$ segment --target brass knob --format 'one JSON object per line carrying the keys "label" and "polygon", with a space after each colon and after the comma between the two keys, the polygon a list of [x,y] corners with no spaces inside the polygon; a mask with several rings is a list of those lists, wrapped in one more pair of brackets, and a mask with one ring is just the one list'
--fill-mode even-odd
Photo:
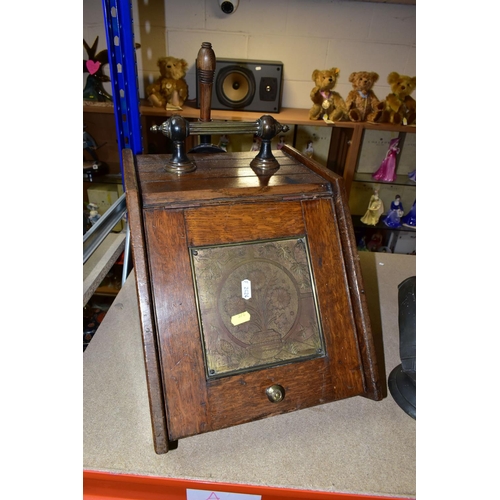
{"label": "brass knob", "polygon": [[284,389],[281,385],[275,384],[266,389],[266,394],[270,402],[274,403],[278,403],[284,399],[285,393]]}

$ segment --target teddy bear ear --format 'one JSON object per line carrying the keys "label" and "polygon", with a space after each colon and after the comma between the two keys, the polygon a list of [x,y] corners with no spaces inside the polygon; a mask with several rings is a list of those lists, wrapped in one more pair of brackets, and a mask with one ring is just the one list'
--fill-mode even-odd
{"label": "teddy bear ear", "polygon": [[340,71],[341,70],[335,67],[332,67],[330,71],[333,72],[336,77],[339,75]]}
{"label": "teddy bear ear", "polygon": [[374,83],[379,80],[379,76],[376,72],[372,72],[371,75],[371,77]]}
{"label": "teddy bear ear", "polygon": [[354,80],[357,74],[356,72],[352,72],[349,77],[349,80],[348,81],[352,83],[353,81],[354,83]]}
{"label": "teddy bear ear", "polygon": [[394,83],[395,81],[399,79],[400,75],[396,72],[392,72],[388,75],[387,80],[387,82],[390,84]]}
{"label": "teddy bear ear", "polygon": [[410,80],[413,87],[416,88],[416,76],[410,79]]}

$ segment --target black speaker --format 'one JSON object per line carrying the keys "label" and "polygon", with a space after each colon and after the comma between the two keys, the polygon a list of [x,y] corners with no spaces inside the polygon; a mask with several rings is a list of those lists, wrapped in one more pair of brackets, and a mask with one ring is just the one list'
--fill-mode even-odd
{"label": "black speaker", "polygon": [[[242,60],[223,59],[217,58],[212,93],[211,109],[279,113],[281,107],[283,72],[283,63],[276,61]],[[198,69],[196,76],[197,83],[196,104],[200,108],[200,102],[198,78]]]}

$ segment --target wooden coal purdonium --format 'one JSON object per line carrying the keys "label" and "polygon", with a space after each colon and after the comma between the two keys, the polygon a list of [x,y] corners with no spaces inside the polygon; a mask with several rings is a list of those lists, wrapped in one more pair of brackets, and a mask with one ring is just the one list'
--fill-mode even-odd
{"label": "wooden coal purdonium", "polygon": [[[165,454],[178,439],[358,395],[377,400],[382,398],[374,347],[350,215],[347,207],[343,179],[286,144],[280,151],[228,153],[190,153],[177,149],[174,155],[134,155],[130,149],[123,150],[124,174],[155,450]],[[261,132],[253,130],[264,122],[281,131],[278,123],[263,116],[259,123],[247,124],[253,133],[268,134],[269,125]],[[210,135],[209,121],[193,127],[194,133]],[[161,131],[170,135],[173,122],[181,117],[171,118]],[[190,166],[178,170],[175,156]]]}

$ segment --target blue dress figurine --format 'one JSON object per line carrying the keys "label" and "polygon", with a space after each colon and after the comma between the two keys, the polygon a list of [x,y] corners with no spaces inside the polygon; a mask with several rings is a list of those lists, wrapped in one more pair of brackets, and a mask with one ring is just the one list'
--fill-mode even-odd
{"label": "blue dress figurine", "polygon": [[391,228],[395,229],[401,227],[401,218],[404,214],[404,210],[401,201],[400,195],[396,195],[395,200],[391,204],[390,209],[387,215],[384,220],[385,225]]}
{"label": "blue dress figurine", "polygon": [[403,226],[414,228],[416,228],[416,200],[415,200],[410,211],[406,215],[402,217],[401,221]]}

